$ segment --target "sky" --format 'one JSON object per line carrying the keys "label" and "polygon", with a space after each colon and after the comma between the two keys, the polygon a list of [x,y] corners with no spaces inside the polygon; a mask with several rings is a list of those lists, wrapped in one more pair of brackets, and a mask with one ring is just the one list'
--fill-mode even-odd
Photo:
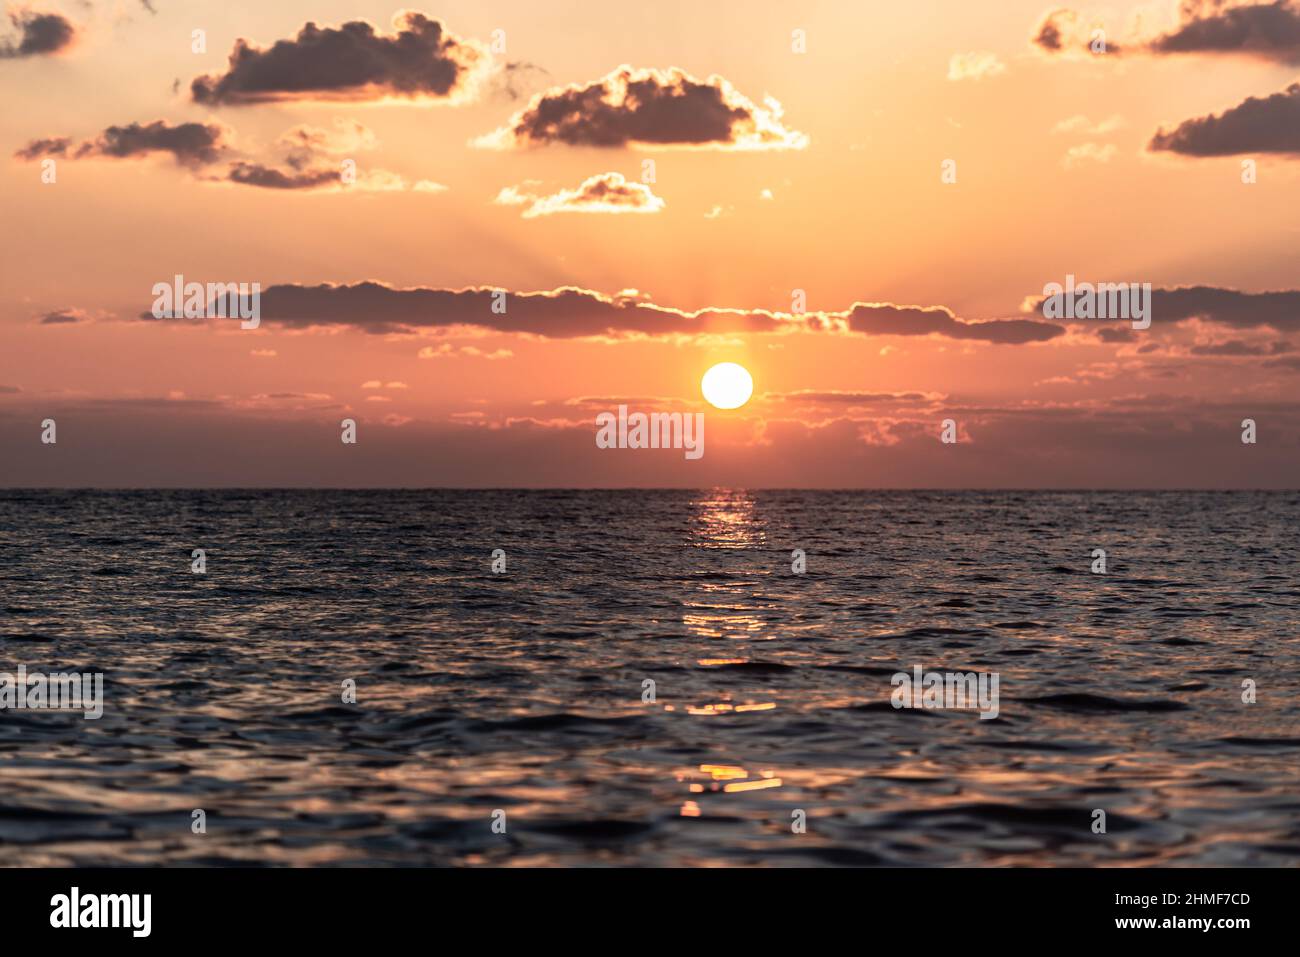
{"label": "sky", "polygon": [[[6,5],[0,35],[0,486],[1295,488],[1300,482],[1300,3],[1163,2],[1072,8],[1009,0],[994,6],[964,2],[451,2],[402,8],[388,1],[37,0]],[[597,446],[597,416],[619,410],[704,415],[704,453]],[[1066,281],[1150,285],[1150,327],[1119,319],[1049,318],[1041,300]],[[157,318],[157,285],[184,282],[257,284],[257,326],[223,317]],[[701,397],[700,377],[718,362],[738,362],[753,374],[754,397],[736,410],[716,409]]]}

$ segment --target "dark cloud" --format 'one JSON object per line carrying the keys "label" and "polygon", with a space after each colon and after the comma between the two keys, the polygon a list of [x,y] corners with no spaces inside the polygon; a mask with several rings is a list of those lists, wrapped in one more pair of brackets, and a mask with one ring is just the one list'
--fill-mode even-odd
{"label": "dark cloud", "polygon": [[1114,344],[1132,342],[1136,340],[1136,335],[1131,328],[1102,327],[1096,331],[1096,337],[1102,342]]}
{"label": "dark cloud", "polygon": [[[1284,332],[1300,329],[1300,290],[1253,293],[1217,287],[1195,286],[1169,289],[1152,288],[1150,313],[1152,324],[1179,322],[1194,319],[1242,329],[1268,327]],[[1129,341],[1130,326],[1123,325],[1098,329],[1098,336],[1106,341]],[[1026,300],[1028,311],[1041,313],[1044,299],[1040,296]]]}
{"label": "dark cloud", "polygon": [[70,21],[58,14],[22,10],[9,13],[9,19],[20,35],[0,42],[0,58],[19,58],[57,53],[71,46],[76,36],[76,30]]}
{"label": "dark cloud", "polygon": [[552,195],[542,196],[517,187],[504,188],[494,201],[501,205],[524,205],[523,218],[529,218],[567,212],[602,213],[610,214],[627,213],[656,213],[664,208],[665,202],[653,193],[649,186],[627,180],[616,171],[590,177],[574,189],[562,190]]}
{"label": "dark cloud", "polygon": [[1265,344],[1253,344],[1238,340],[1232,340],[1221,343],[1193,345],[1190,350],[1191,354],[1199,356],[1245,357],[1282,355],[1291,352],[1293,347],[1285,341],[1276,341]]}
{"label": "dark cloud", "polygon": [[237,43],[224,73],[198,77],[190,84],[193,101],[208,104],[243,104],[285,100],[341,99],[366,100],[391,96],[447,99],[462,91],[475,65],[486,56],[475,47],[446,32],[442,24],[410,10],[395,19],[395,34],[383,37],[366,21],[350,21],[339,27],[319,27],[314,23],[305,24],[295,39],[279,41],[262,50],[241,39]]}
{"label": "dark cloud", "polygon": [[[128,158],[158,153],[168,153],[181,165],[192,167],[213,163],[220,159],[227,149],[224,132],[220,126],[186,122],[174,126],[160,120],[148,124],[132,123],[128,125],[109,127],[93,140],[87,140],[78,145],[73,154],[75,158],[97,157]],[[14,154],[20,159],[31,160],[44,155],[67,155],[72,143],[66,136],[32,140]]]}
{"label": "dark cloud", "polygon": [[168,153],[179,164],[192,167],[216,162],[227,149],[224,132],[220,126],[188,122],[173,126],[165,121],[160,120],[146,124],[134,123],[106,128],[97,138],[80,143],[75,152],[75,158],[98,156],[116,158],[127,158],[155,153]]}
{"label": "dark cloud", "polygon": [[313,189],[342,182],[340,171],[328,169],[308,170],[292,169],[287,171],[251,162],[239,162],[231,165],[227,173],[229,181],[240,184],[267,188],[287,190]]}
{"label": "dark cloud", "polygon": [[511,100],[516,100],[540,86],[544,78],[551,76],[550,72],[535,64],[519,61],[503,63],[494,73],[492,78],[494,91]]}
{"label": "dark cloud", "polygon": [[759,310],[708,308],[691,312],[654,304],[638,294],[611,296],[570,286],[547,292],[509,293],[501,296],[492,288],[482,287],[457,290],[426,288],[399,289],[371,281],[348,285],[273,285],[261,293],[261,322],[286,327],[345,326],[376,334],[409,333],[422,329],[467,326],[554,338],[613,336],[634,334],[657,336],[721,333],[772,333],[790,330],[829,331],[846,328],[856,333],[903,336],[936,334],[950,338],[1012,344],[1045,341],[1064,333],[1062,326],[1022,319],[969,322],[957,319],[947,309],[860,303],[844,312],[811,313],[799,316]]}
{"label": "dark cloud", "polygon": [[[1048,54],[1092,53],[1093,30],[1100,27],[1100,23],[1094,24],[1084,21],[1077,12],[1065,7],[1047,13],[1031,38],[1031,43]],[[1120,52],[1120,46],[1106,35],[1104,50],[1097,51],[1110,55]]]}
{"label": "dark cloud", "polygon": [[[594,416],[578,405],[574,420],[540,420],[521,412],[490,413],[478,426],[425,417],[389,419],[376,409],[356,409],[365,456],[339,453],[339,416],[320,409],[285,411],[267,401],[237,408],[155,399],[132,404],[32,401],[14,395],[0,407],[0,447],[7,451],[0,486],[39,487],[82,485],[140,487],[490,487],[517,484],[539,487],[762,487],[1069,488],[1082,489],[1220,487],[1293,489],[1300,460],[1300,403],[1234,395],[1209,404],[1192,395],[1140,396],[1085,408],[1061,408],[1031,401],[1013,406],[892,409],[886,415],[834,415],[826,422],[808,422],[806,415],[766,419],[757,438],[747,416],[706,414],[706,455],[693,463],[679,455],[614,455],[595,447]],[[31,438],[34,423],[50,413],[58,419],[61,440],[57,457]],[[1269,439],[1247,448],[1239,444],[1241,418],[1262,417]],[[939,441],[940,420],[955,417],[968,440],[948,447]],[[1099,492],[1094,502],[1115,501]]]}
{"label": "dark cloud", "polygon": [[1300,83],[1295,83],[1282,92],[1263,98],[1250,97],[1240,104],[1219,115],[1210,115],[1188,120],[1169,130],[1159,129],[1149,144],[1148,149],[1199,157],[1236,155],[1248,153],[1270,153],[1300,155]]}
{"label": "dark cloud", "polygon": [[71,143],[70,139],[66,137],[53,137],[33,140],[15,152],[14,156],[19,159],[30,161],[42,156],[65,156]]}
{"label": "dark cloud", "polygon": [[1064,48],[1065,30],[1068,21],[1074,17],[1070,10],[1061,9],[1049,13],[1040,25],[1033,39],[1034,44],[1049,52],[1059,52]]}
{"label": "dark cloud", "polygon": [[[1293,0],[1282,0],[1244,5],[1227,3],[1222,0],[1185,0],[1180,9],[1179,22],[1171,31],[1151,38],[1126,42],[1122,48],[1108,37],[1105,51],[1108,55],[1125,54],[1171,55],[1180,54],[1239,55],[1291,65],[1300,64],[1300,9]],[[1063,8],[1052,12],[1041,22],[1032,42],[1046,53],[1087,52],[1090,40],[1083,18],[1075,11]]]}
{"label": "dark cloud", "polygon": [[983,321],[967,321],[956,318],[950,310],[942,307],[920,307],[857,303],[847,316],[851,331],[879,335],[913,335],[938,334],[949,338],[1009,344],[1020,344],[1046,341],[1063,334],[1064,329],[1054,324],[1024,319],[1003,319]]}
{"label": "dark cloud", "polygon": [[801,390],[789,393],[765,393],[764,398],[770,401],[810,404],[826,404],[861,405],[932,403],[941,399],[941,396],[916,392],[888,393],[880,392],[832,391]]}
{"label": "dark cloud", "polygon": [[1236,328],[1257,328],[1266,326],[1281,331],[1300,330],[1300,290],[1257,293],[1247,293],[1229,289],[1198,286],[1168,290],[1153,289],[1152,322],[1174,322],[1194,318]]}
{"label": "dark cloud", "polygon": [[[143,158],[155,153],[166,153],[205,181],[229,183],[278,190],[313,190],[345,185],[342,169],[335,157],[343,153],[372,148],[373,133],[358,123],[338,123],[338,133],[301,126],[289,131],[280,141],[282,156],[268,158],[248,157],[233,148],[227,130],[216,124],[183,123],[173,127],[164,121],[110,127],[94,139],[84,141],[74,148],[66,136],[34,140],[14,153],[20,159],[33,160],[41,156]],[[346,185],[358,191],[400,191],[435,192],[446,188],[425,179],[411,184],[395,173],[376,168],[360,171]]]}
{"label": "dark cloud", "polygon": [[1300,10],[1289,0],[1274,0],[1274,2],[1231,7],[1220,2],[1188,2],[1183,5],[1183,20],[1176,29],[1153,40],[1145,48],[1157,54],[1199,53],[1225,53],[1245,55],[1292,65],[1300,64]]}
{"label": "dark cloud", "polygon": [[780,106],[770,99],[764,108],[754,105],[719,75],[700,82],[681,70],[635,69],[625,65],[593,83],[555,88],[536,96],[525,109],[512,118],[506,126],[479,140],[479,145],[500,148],[557,143],[574,146],[621,147],[638,144],[665,146],[709,146],[733,149],[803,148],[808,138],[782,126]]}
{"label": "dark cloud", "polygon": [[40,321],[41,325],[72,324],[84,321],[87,317],[84,312],[74,309],[64,309],[48,312],[41,316]]}

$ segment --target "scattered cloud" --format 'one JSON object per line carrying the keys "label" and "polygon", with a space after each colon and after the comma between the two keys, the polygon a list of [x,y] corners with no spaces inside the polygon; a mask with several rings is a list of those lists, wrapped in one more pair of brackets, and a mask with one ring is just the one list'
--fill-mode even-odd
{"label": "scattered cloud", "polygon": [[1300,156],[1300,83],[1294,83],[1283,91],[1264,98],[1251,97],[1221,114],[1190,119],[1169,130],[1158,129],[1147,149],[1197,157],[1225,156],[1252,153],[1270,153]]}
{"label": "scattered cloud", "polygon": [[627,213],[656,213],[664,208],[665,202],[653,193],[649,186],[639,183],[626,181],[620,173],[610,172],[592,176],[574,189],[561,190],[551,195],[542,196],[520,187],[505,187],[493,202],[504,205],[521,205],[525,207],[521,215],[526,219],[566,212],[618,214]]}
{"label": "scattered cloud", "polygon": [[448,343],[442,343],[437,347],[426,346],[419,350],[416,357],[423,359],[460,358],[480,358],[492,361],[513,358],[513,351],[506,349],[498,349],[488,353],[473,346],[454,347]]}
{"label": "scattered cloud", "polygon": [[1146,45],[1146,51],[1156,54],[1215,53],[1243,55],[1290,65],[1300,64],[1300,7],[1290,0],[1250,4],[1228,4],[1220,0],[1183,0],[1181,21],[1174,31],[1160,35]]}
{"label": "scattered cloud", "polygon": [[76,41],[77,30],[69,20],[57,13],[42,13],[27,9],[18,9],[8,13],[8,17],[18,36],[0,39],[0,59],[12,59],[57,54],[69,49]]}
{"label": "scattered cloud", "polygon": [[1062,160],[1062,164],[1067,168],[1072,168],[1089,163],[1107,163],[1116,155],[1118,148],[1113,144],[1101,144],[1088,142],[1068,148]]}
{"label": "scattered cloud", "polygon": [[397,191],[438,192],[447,188],[428,179],[411,183],[397,173],[378,168],[358,169],[355,159],[341,156],[374,148],[376,141],[371,131],[355,121],[338,120],[333,131],[306,126],[294,127],[279,138],[277,145],[282,157],[251,157],[234,148],[232,132],[220,125],[190,122],[174,125],[159,119],[150,123],[110,127],[97,137],[73,147],[69,137],[50,137],[32,140],[14,153],[16,158],[31,161],[43,156],[70,156],[75,159],[102,157],[131,160],[164,153],[208,182],[223,182],[275,190],[391,192]]}
{"label": "scattered cloud", "polygon": [[[1230,3],[1223,0],[1183,0],[1179,8],[1179,20],[1171,30],[1151,36],[1126,39],[1122,46],[1107,38],[1105,49],[1107,55],[1166,55],[1189,54],[1243,56],[1292,66],[1300,64],[1300,7],[1292,0],[1276,0],[1260,3]],[[1102,25],[1071,9],[1058,9],[1045,16],[1032,40],[1040,50],[1053,55],[1088,53],[1092,30]]]}
{"label": "scattered cloud", "polygon": [[66,308],[43,313],[38,322],[43,325],[59,325],[76,324],[88,321],[90,317],[85,310],[74,308]]}
{"label": "scattered cloud", "polygon": [[949,62],[947,77],[951,82],[967,79],[975,80],[1007,73],[1007,66],[993,52],[982,51],[953,54]]}
{"label": "scattered cloud", "polygon": [[1058,122],[1053,128],[1053,132],[1071,134],[1076,133],[1088,135],[1103,135],[1118,130],[1124,126],[1122,116],[1114,115],[1094,123],[1086,115],[1078,114]]}
{"label": "scattered cloud", "polygon": [[679,69],[635,69],[625,64],[603,78],[590,83],[553,88],[535,96],[526,108],[510,119],[507,125],[475,141],[476,146],[503,149],[552,144],[595,147],[704,148],[735,150],[803,149],[809,138],[783,125],[781,104],[769,97],[761,108],[737,91],[727,80],[715,74],[702,82]]}
{"label": "scattered cloud", "polygon": [[341,100],[360,101],[399,98],[432,102],[453,102],[472,97],[477,72],[487,63],[487,54],[479,45],[450,34],[440,23],[418,12],[406,11],[393,18],[394,34],[381,36],[370,23],[356,19],[335,27],[321,27],[308,22],[294,39],[278,41],[268,48],[258,48],[242,38],[236,44],[225,72],[196,78],[191,85],[192,100],[204,104],[249,104],[283,101]]}
{"label": "scattered cloud", "polygon": [[[75,158],[104,157],[121,159],[146,156],[161,153],[169,155],[180,165],[192,168],[217,162],[228,151],[227,133],[220,125],[189,122],[173,125],[159,120],[146,124],[134,123],[124,126],[111,126],[94,139],[84,141],[70,154]],[[71,140],[65,137],[34,139],[14,153],[15,157],[30,161],[42,156],[67,156],[71,148]]]}

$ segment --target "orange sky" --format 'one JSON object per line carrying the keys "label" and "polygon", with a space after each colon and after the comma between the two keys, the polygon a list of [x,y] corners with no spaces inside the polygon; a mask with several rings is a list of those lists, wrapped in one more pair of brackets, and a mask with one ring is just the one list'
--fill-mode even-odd
{"label": "orange sky", "polygon": [[[34,2],[27,13],[10,3],[0,77],[4,228],[0,251],[0,485],[331,485],[1168,486],[1295,487],[1300,454],[1299,342],[1300,134],[1234,112],[1254,96],[1298,128],[1300,31],[1259,45],[1218,39],[1224,8],[1166,3],[1082,9],[1075,29],[1105,28],[1109,52],[1041,43],[1045,4],[778,2],[446,2],[396,23],[394,4],[324,0],[242,3]],[[1070,273],[1085,281],[1150,283],[1158,292],[1151,329],[1097,321],[1045,323],[1027,302]],[[707,413],[707,454],[595,448],[595,414],[618,407]],[[227,320],[147,320],[154,283],[187,280],[261,283],[265,318],[254,331]],[[425,303],[396,292],[403,319],[378,329],[372,308],[330,297],[319,315],[287,315],[294,288],[366,282],[397,290],[506,290],[508,325],[466,294]],[[698,381],[709,365],[730,359],[752,370],[756,397],[742,409],[723,413],[702,404]],[[623,67],[656,98],[639,111],[628,99],[592,110],[591,91]],[[534,313],[526,294],[576,286],[594,318]],[[31,12],[62,16],[73,37],[44,41]],[[582,187],[618,190],[613,208],[579,210]],[[541,120],[586,89],[561,135]],[[252,177],[319,177],[310,188],[267,188]],[[437,89],[443,57],[460,67],[453,90]],[[358,444],[339,443],[341,418],[359,421]],[[958,445],[938,442],[943,418],[959,423]],[[1157,130],[1178,131],[1176,148],[1152,149]],[[1257,420],[1259,443],[1242,445],[1240,421]],[[299,34],[312,21],[327,34],[319,49]],[[43,419],[58,421],[57,445],[40,443]],[[356,163],[357,183],[335,182],[345,160]],[[854,331],[853,304],[879,304]],[[1212,39],[1186,50],[1189,22]],[[740,119],[716,135],[719,108]],[[1243,183],[1242,160],[1256,161],[1256,182]],[[370,81],[348,78],[354,52]],[[956,183],[941,181],[943,161],[955,161]],[[251,62],[227,62],[242,39]],[[192,52],[193,30],[204,30],[206,52]],[[1214,130],[1193,121],[1229,112]]]}

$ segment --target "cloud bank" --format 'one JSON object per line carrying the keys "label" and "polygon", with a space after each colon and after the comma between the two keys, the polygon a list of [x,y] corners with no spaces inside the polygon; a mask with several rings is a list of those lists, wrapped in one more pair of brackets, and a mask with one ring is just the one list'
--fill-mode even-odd
{"label": "cloud bank", "polygon": [[484,286],[464,289],[396,288],[372,281],[346,285],[272,285],[261,293],[261,323],[291,328],[342,326],[377,334],[409,334],[423,329],[464,326],[553,338],[696,335],[722,333],[775,333],[802,330],[817,332],[910,336],[939,335],[947,338],[1013,345],[1047,341],[1064,334],[1064,326],[1028,319],[960,320],[947,308],[906,306],[883,303],[856,303],[846,311],[797,314],[715,307],[689,311],[654,304],[643,294],[631,291],[612,296],[571,286],[540,292],[509,292]]}

